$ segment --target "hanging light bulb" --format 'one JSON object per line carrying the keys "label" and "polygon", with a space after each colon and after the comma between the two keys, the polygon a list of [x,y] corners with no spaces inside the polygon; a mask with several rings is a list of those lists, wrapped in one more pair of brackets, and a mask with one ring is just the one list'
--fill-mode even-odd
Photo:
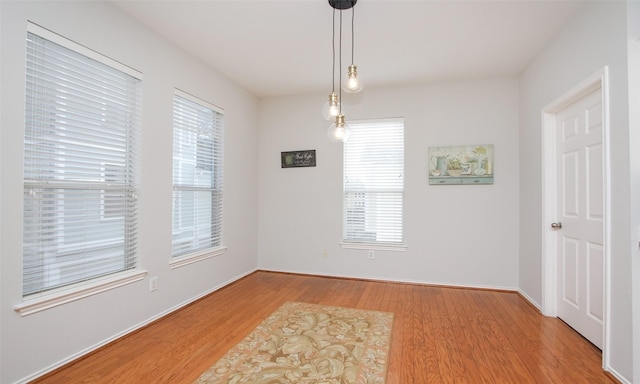
{"label": "hanging light bulb", "polygon": [[341,108],[338,96],[334,91],[329,95],[329,99],[323,106],[323,112],[322,110],[323,115],[326,120],[333,120],[339,113]]}
{"label": "hanging light bulb", "polygon": [[363,87],[363,81],[358,77],[357,70],[357,66],[352,64],[348,68],[348,76],[343,86],[343,90],[348,93],[356,93],[362,91]]}
{"label": "hanging light bulb", "polygon": [[363,87],[362,79],[358,77],[357,67],[354,63],[355,39],[355,30],[354,26],[355,16],[355,7],[352,7],[352,20],[351,25],[352,29],[351,38],[351,64],[348,68],[348,75],[346,80],[342,87],[343,90],[348,93],[356,93],[362,91]]}
{"label": "hanging light bulb", "polygon": [[322,112],[323,115],[326,120],[333,120],[340,112],[340,101],[338,96],[335,91],[335,65],[336,61],[335,42],[335,28],[336,10],[334,7],[333,11],[332,22],[332,91],[329,96],[329,100],[323,105]]}
{"label": "hanging light bulb", "polygon": [[344,115],[340,114],[337,115],[334,123],[329,126],[327,133],[329,139],[333,142],[346,142],[349,137],[351,132],[350,127],[346,124],[344,119]]}

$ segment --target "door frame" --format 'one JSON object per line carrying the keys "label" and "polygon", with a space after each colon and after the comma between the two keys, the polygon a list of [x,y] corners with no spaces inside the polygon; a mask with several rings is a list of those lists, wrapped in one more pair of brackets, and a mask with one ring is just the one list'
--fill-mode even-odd
{"label": "door frame", "polygon": [[558,233],[550,228],[550,223],[557,221],[557,194],[556,117],[557,113],[588,94],[599,89],[601,94],[603,114],[602,118],[603,170],[603,257],[604,261],[603,270],[603,337],[602,364],[603,368],[609,367],[610,333],[610,213],[610,160],[609,121],[609,84],[608,67],[605,66],[595,73],[543,108],[542,113],[542,203],[543,203],[541,232],[543,240],[542,275],[542,302],[541,311],[544,316],[557,317],[558,272],[557,267],[557,249]]}

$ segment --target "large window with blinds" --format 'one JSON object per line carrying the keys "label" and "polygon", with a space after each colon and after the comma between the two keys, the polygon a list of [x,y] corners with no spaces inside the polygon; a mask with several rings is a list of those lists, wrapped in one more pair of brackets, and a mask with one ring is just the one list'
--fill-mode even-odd
{"label": "large window with blinds", "polygon": [[24,142],[24,174],[23,295],[30,296],[136,268],[136,138],[139,127],[141,75],[132,69],[30,23],[27,36],[26,79],[26,118]]}
{"label": "large window with blinds", "polygon": [[177,89],[174,98],[173,133],[173,214],[172,237],[172,257],[177,257],[209,251],[222,246],[223,170],[223,111],[215,106]]}
{"label": "large window with blinds", "polygon": [[345,243],[355,243],[397,246],[403,245],[404,160],[404,123],[402,119],[377,120],[350,122],[351,136],[344,146],[344,166],[343,239]]}

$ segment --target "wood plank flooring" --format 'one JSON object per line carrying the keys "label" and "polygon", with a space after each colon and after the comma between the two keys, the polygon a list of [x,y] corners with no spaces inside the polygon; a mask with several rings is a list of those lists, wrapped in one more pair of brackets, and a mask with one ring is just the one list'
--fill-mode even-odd
{"label": "wood plank flooring", "polygon": [[307,276],[258,271],[160,320],[36,381],[40,383],[190,383],[215,362],[285,301],[302,301],[311,303],[395,312],[395,316],[388,370],[387,384],[458,383],[616,383],[601,370],[601,352],[560,320],[543,316],[516,293]]}

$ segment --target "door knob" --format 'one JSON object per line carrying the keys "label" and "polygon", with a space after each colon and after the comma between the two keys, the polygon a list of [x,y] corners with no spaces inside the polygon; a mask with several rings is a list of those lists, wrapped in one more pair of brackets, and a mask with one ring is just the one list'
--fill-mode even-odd
{"label": "door knob", "polygon": [[551,224],[551,228],[556,229],[561,229],[562,227],[562,223],[560,222],[556,222],[558,223],[553,223]]}

